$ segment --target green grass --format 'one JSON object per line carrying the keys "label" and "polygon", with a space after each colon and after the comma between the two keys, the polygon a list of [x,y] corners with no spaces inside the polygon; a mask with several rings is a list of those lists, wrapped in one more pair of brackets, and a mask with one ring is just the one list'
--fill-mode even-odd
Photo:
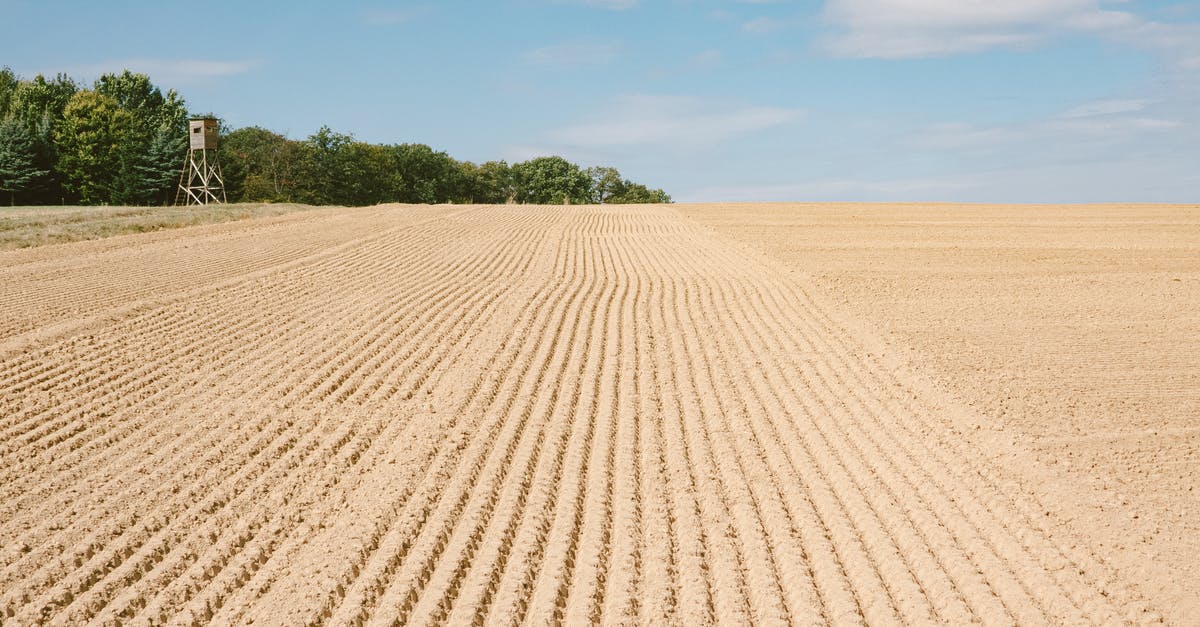
{"label": "green grass", "polygon": [[318,208],[313,206],[292,204],[228,204],[184,207],[91,207],[70,206],[62,207],[0,207],[0,250],[6,250],[102,238],[131,233],[135,233],[285,214]]}

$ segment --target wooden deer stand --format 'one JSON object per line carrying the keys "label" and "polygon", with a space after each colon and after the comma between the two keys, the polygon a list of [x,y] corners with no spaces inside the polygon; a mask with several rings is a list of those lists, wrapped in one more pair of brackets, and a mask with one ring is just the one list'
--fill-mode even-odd
{"label": "wooden deer stand", "polygon": [[223,204],[227,201],[224,186],[216,153],[218,141],[218,121],[214,118],[201,118],[189,120],[189,151],[183,167],[174,205],[205,205],[211,203]]}

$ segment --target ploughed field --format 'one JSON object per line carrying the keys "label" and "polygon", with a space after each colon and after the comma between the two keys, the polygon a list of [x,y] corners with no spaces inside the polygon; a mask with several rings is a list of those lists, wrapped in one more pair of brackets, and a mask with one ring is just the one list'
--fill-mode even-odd
{"label": "ploughed field", "polygon": [[1136,582],[1174,624],[1194,624],[1200,616],[1200,205],[969,206],[937,204],[821,204],[817,205],[681,205],[684,214],[771,257],[816,286],[846,314],[858,320],[977,415],[981,429],[1016,439],[1042,462],[1064,470],[1069,481],[1038,482],[1039,469],[1026,475],[1050,495],[1045,500],[1127,579]]}
{"label": "ploughed field", "polygon": [[[355,624],[570,623],[1109,623],[1183,619],[1190,589],[1166,591],[1129,567],[1138,550],[1108,540],[1138,532],[1165,507],[1130,518],[1079,465],[1058,464],[1056,441],[1029,426],[1057,418],[1079,428],[1092,414],[1059,415],[1038,378],[1013,377],[1012,402],[998,406],[989,386],[968,395],[952,361],[923,360],[931,349],[892,327],[896,312],[871,315],[877,293],[847,269],[843,291],[816,260],[782,254],[770,229],[756,235],[709,224],[774,210],[793,222],[804,207],[576,207],[385,206],[335,209],[0,253],[0,622]],[[1131,342],[1109,361],[1143,382],[1138,429],[1158,428],[1177,445],[1161,463],[1194,484],[1195,416],[1194,360],[1174,346],[1169,377]],[[1192,247],[1183,308],[1160,327],[1178,330],[1175,344],[1195,342],[1197,257]],[[1084,459],[1105,442],[1123,459],[1142,450],[1120,438],[1084,440]],[[946,310],[971,310],[971,292],[942,291],[936,303]],[[1161,554],[1162,567],[1196,574],[1195,556]],[[1061,375],[1094,383],[1108,371],[1091,362]],[[1000,363],[1020,371],[1010,344],[1000,344]],[[1187,521],[1151,520],[1176,538]],[[1196,239],[1195,212],[1191,221],[1181,237],[1189,247]],[[1122,415],[1096,414],[1110,434]],[[1197,494],[1176,494],[1195,512]],[[1154,490],[1140,478],[1127,492]],[[1117,514],[1089,515],[1107,502]]]}

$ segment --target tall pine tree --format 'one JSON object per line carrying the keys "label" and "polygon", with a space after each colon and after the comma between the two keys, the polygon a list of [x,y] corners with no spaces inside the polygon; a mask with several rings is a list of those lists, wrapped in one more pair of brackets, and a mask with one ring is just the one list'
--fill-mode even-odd
{"label": "tall pine tree", "polygon": [[129,124],[122,136],[116,151],[117,160],[108,200],[114,204],[137,205],[164,204],[168,199],[185,151],[187,113],[183,100],[172,89],[164,96],[159,88],[153,85],[148,76],[126,70],[120,74],[105,74],[95,82],[95,91],[114,100],[121,109],[129,114]]}
{"label": "tall pine tree", "polygon": [[7,192],[10,205],[14,205],[18,193],[28,189],[47,172],[37,168],[37,145],[32,134],[23,122],[12,117],[0,121],[0,191]]}

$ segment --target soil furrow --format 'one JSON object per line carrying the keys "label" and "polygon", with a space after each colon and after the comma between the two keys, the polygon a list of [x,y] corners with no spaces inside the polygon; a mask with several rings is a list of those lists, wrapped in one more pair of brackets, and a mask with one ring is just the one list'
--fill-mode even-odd
{"label": "soil furrow", "polygon": [[[7,624],[882,624],[1107,624],[1158,620],[1129,573],[1108,564],[1114,546],[1095,542],[1046,495],[1091,489],[1047,466],[1025,438],[977,428],[995,417],[986,407],[962,404],[851,302],[829,299],[828,283],[688,220],[670,206],[516,206],[335,209],[0,254],[0,623]],[[1162,467],[1185,473],[1189,429],[1173,428],[1177,444]],[[1138,352],[1122,343],[1100,362],[1115,368]],[[1173,381],[1143,381],[1143,395],[1178,393]],[[1100,436],[1070,441],[1091,448],[1110,440]],[[1049,490],[1030,479],[1038,473],[1061,486]],[[1073,352],[1060,363],[1085,367]]]}

